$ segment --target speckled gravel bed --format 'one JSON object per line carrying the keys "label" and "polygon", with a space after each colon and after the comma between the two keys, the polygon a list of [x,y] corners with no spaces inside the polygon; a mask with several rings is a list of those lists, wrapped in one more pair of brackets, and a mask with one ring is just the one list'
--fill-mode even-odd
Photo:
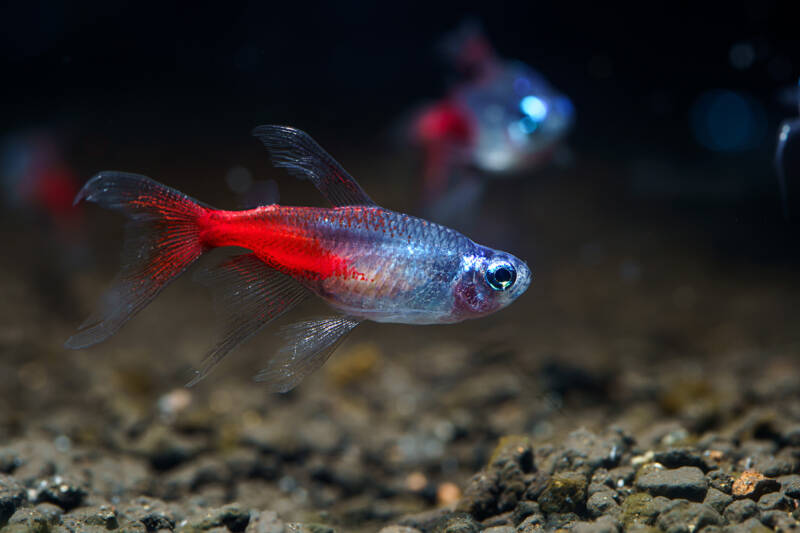
{"label": "speckled gravel bed", "polygon": [[[326,410],[327,394],[285,401],[275,413],[252,404],[234,421],[207,414],[181,388],[161,398],[161,410],[180,406],[180,413],[117,421],[101,429],[57,416],[34,434],[5,441],[0,448],[0,520],[8,531],[158,531],[271,531],[384,530],[388,532],[549,531],[560,529],[579,531],[787,531],[799,526],[800,470],[800,383],[795,377],[775,378],[781,367],[776,362],[751,375],[753,380],[726,389],[727,369],[714,380],[698,381],[664,371],[644,388],[655,392],[650,400],[628,401],[642,394],[643,382],[618,393],[613,414],[589,415],[589,404],[583,404],[584,417],[573,417],[564,405],[541,414],[533,426],[512,417],[508,429],[533,428],[529,432],[487,432],[480,418],[465,416],[462,406],[446,415],[416,417],[419,423],[399,432],[400,420],[377,421],[390,410],[364,406]],[[451,392],[431,392],[431,404],[448,405]],[[510,388],[496,408],[525,394],[520,388]],[[576,430],[558,421],[559,416],[583,422]],[[486,465],[470,478],[464,474],[481,464]],[[368,348],[357,345],[344,359]],[[349,421],[352,434],[338,429]],[[306,421],[292,426],[292,417]]]}

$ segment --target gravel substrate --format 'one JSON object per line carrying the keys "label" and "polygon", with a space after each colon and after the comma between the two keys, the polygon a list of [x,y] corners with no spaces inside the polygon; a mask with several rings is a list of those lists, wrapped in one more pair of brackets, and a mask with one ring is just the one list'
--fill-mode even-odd
{"label": "gravel substrate", "polygon": [[[794,379],[775,382],[769,365],[763,375],[723,393],[713,381],[701,387],[693,381],[688,389],[704,391],[667,418],[663,403],[675,392],[665,388],[650,401],[628,402],[625,396],[641,392],[641,383],[621,396],[611,422],[562,433],[553,427],[560,415],[567,416],[563,406],[547,415],[547,428],[493,438],[478,417],[468,417],[459,410],[395,433],[399,420],[379,422],[369,407],[361,415],[374,421],[369,436],[364,425],[356,424],[351,435],[335,429],[359,413],[332,411],[321,417],[327,395],[285,402],[277,423],[253,410],[226,426],[219,417],[203,418],[201,407],[188,406],[174,416],[161,415],[103,427],[100,435],[78,435],[98,428],[47,424],[55,437],[40,433],[6,441],[0,449],[0,521],[7,531],[298,531],[322,531],[447,532],[620,531],[787,531],[800,526],[800,402],[796,399],[800,384]],[[190,394],[179,389],[162,399],[161,405],[190,401]],[[664,373],[648,389],[660,382],[687,388],[677,376]],[[448,404],[449,394],[433,393],[436,404]],[[472,465],[485,464],[473,477],[462,476]],[[524,393],[516,388],[495,409]],[[711,411],[701,416],[696,409],[704,402]],[[291,417],[308,421],[293,427]]]}

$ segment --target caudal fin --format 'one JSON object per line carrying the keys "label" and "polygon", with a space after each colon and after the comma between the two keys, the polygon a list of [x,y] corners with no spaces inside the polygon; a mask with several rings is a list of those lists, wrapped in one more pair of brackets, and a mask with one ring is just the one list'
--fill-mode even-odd
{"label": "caudal fin", "polygon": [[200,239],[198,220],[207,208],[186,195],[144,176],[119,172],[102,172],[87,182],[75,198],[76,204],[83,200],[94,202],[105,208],[121,212],[129,218],[122,255],[122,267],[112,286],[102,297],[97,310],[79,327],[79,331],[64,343],[67,348],[78,349],[90,346],[107,339],[135,314],[143,308],[171,281],[180,274],[203,253],[204,247]]}

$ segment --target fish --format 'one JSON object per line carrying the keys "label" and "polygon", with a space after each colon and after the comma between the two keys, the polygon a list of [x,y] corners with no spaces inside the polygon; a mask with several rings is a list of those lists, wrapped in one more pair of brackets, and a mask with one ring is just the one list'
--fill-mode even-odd
{"label": "fish", "polygon": [[306,132],[286,126],[259,125],[253,132],[271,154],[273,163],[298,177],[311,181],[333,207],[266,205],[239,211],[218,210],[144,176],[116,171],[103,171],[89,180],[74,199],[76,204],[86,200],[129,217],[121,271],[96,310],[64,345],[74,350],[88,347],[108,339],[201,256],[214,248],[237,247],[249,250],[198,273],[199,282],[211,287],[226,321],[223,337],[207,354],[188,386],[196,385],[235,348],[273,320],[311,297],[326,301],[332,315],[287,326],[287,343],[255,377],[272,391],[287,392],[322,365],[351,331],[365,321],[410,324],[448,324],[485,316],[506,307],[526,291],[533,277],[526,263],[508,253],[477,244],[456,230],[376,205],[354,178]]}
{"label": "fish", "polygon": [[424,151],[423,198],[428,205],[440,199],[466,169],[473,168],[488,178],[506,177],[533,169],[549,159],[574,122],[574,108],[570,99],[550,84],[547,79],[523,62],[499,57],[477,24],[468,20],[446,40],[447,55],[462,73],[464,79],[454,87],[446,97],[420,111],[412,122],[412,138]]}
{"label": "fish", "polygon": [[[800,116],[790,119],[784,120],[779,127],[774,161],[776,170],[784,217],[788,219],[790,215],[790,194],[789,181],[793,176],[800,175]],[[800,110],[800,79],[792,92],[787,91],[787,99]]]}
{"label": "fish", "polygon": [[72,201],[79,189],[77,177],[61,155],[61,144],[57,136],[47,130],[14,132],[0,140],[0,185],[4,193],[3,198],[5,205],[19,213],[46,219],[59,237],[68,242],[79,240],[74,236],[84,231],[81,211],[73,208]]}
{"label": "fish", "polygon": [[72,202],[82,183],[66,157],[67,147],[66,136],[55,127],[41,126],[12,131],[0,138],[0,203],[9,219],[24,225],[29,233],[29,239],[37,245],[28,249],[23,275],[18,281],[29,285],[43,307],[63,318],[73,318],[75,314],[73,288],[70,280],[90,262],[91,253],[88,244],[88,226],[82,209],[73,207]]}

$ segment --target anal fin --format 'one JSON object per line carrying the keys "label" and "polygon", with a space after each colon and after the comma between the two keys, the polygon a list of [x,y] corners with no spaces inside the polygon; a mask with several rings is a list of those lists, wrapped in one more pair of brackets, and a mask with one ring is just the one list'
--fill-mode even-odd
{"label": "anal fin", "polygon": [[266,383],[269,389],[274,392],[288,392],[307,376],[321,367],[344,339],[346,335],[362,322],[362,319],[349,316],[337,316],[296,323],[285,327],[287,343],[270,362],[267,367],[256,375],[255,380]]}
{"label": "anal fin", "polygon": [[237,346],[251,337],[266,324],[278,317],[305,299],[310,294],[304,287],[291,278],[271,268],[253,254],[243,254],[229,259],[217,266],[201,271],[196,277],[197,281],[213,289],[215,304],[226,317],[225,331],[221,340],[210,350],[193,378],[186,386],[191,387],[199,382]]}

